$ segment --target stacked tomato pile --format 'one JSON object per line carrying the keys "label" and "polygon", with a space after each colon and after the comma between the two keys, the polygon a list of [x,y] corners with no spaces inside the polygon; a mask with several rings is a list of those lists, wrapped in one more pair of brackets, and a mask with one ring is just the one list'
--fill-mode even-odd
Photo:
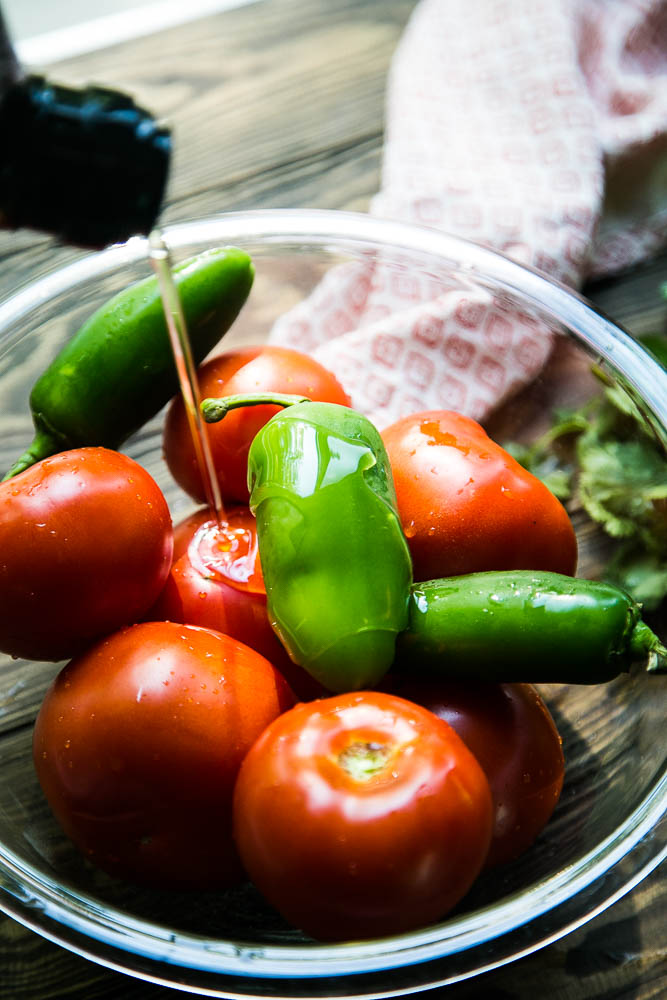
{"label": "stacked tomato pile", "polygon": [[[0,648],[13,655],[42,660],[70,659],[47,693],[35,726],[34,761],[45,796],[64,831],[91,862],[116,876],[166,888],[224,888],[248,876],[287,919],[317,939],[334,940],[402,932],[440,918],[458,903],[484,868],[515,859],[533,843],[557,803],[563,782],[563,753],[554,723],[535,689],[527,685],[475,685],[388,675],[379,690],[330,695],[291,662],[269,625],[246,480],[247,452],[256,431],[277,411],[268,405],[235,411],[210,429],[211,445],[225,505],[235,571],[224,579],[193,553],[192,541],[211,518],[205,507],[174,528],[162,493],[144,469],[126,455],[104,448],[80,448],[45,459],[6,483],[0,496]],[[575,534],[561,505],[468,418],[445,412],[410,416],[383,432],[416,581],[489,569],[542,568],[572,575],[576,562]],[[335,403],[350,402],[334,377],[310,358],[278,348],[258,348],[226,354],[201,366],[200,383],[204,397],[275,389]],[[199,503],[205,497],[182,405],[175,400],[165,423],[164,454],[175,480]]]}

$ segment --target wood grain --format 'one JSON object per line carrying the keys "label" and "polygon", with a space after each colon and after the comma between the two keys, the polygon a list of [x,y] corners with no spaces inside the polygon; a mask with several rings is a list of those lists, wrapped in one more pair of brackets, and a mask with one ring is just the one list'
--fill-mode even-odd
{"label": "wood grain", "polygon": [[[415,0],[378,3],[373,0],[264,0],[258,3],[61,63],[49,70],[53,78],[75,84],[92,81],[122,88],[171,123],[174,139],[174,156],[163,219],[167,223],[235,209],[265,207],[317,207],[364,209],[378,187],[386,69]],[[0,233],[0,298],[27,280],[78,254],[34,235]]]}
{"label": "wood grain", "polygon": [[[414,5],[412,0],[263,0],[255,4],[59,64],[50,75],[69,83],[95,81],[125,89],[173,123],[175,156],[163,221],[172,222],[235,209],[270,207],[310,207],[364,210],[379,186],[385,82],[390,57]],[[667,954],[664,937],[667,895],[663,873],[659,870],[616,905],[564,939],[513,965],[431,994],[449,1000],[532,1000],[536,995],[555,1000],[657,1000],[667,995]],[[0,1000],[144,1000],[175,995],[170,990],[109,971],[53,945],[9,918],[0,915]],[[607,314],[637,334],[665,327],[665,309],[657,290],[667,275],[667,253],[644,267],[585,289]],[[37,235],[0,233],[0,299],[79,253]],[[25,683],[7,686],[14,694],[0,706],[0,732],[24,749],[33,708],[46,677],[36,670]]]}

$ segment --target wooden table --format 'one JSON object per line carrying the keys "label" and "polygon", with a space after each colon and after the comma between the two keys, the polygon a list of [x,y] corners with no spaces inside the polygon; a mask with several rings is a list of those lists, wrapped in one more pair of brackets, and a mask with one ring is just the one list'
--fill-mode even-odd
{"label": "wooden table", "polygon": [[[140,101],[173,122],[177,144],[163,221],[172,222],[227,210],[264,207],[309,207],[364,210],[378,187],[383,130],[383,100],[388,63],[415,0],[262,0],[256,3],[50,67],[51,77],[72,84],[92,80],[131,91]],[[529,1000],[538,995],[556,1000],[648,1000],[667,996],[666,889],[660,869],[620,902],[576,932],[522,961],[461,985],[436,992],[452,1000]],[[0,1000],[103,1000],[142,1000],[179,994],[100,968],[44,940],[0,914]],[[667,254],[632,272],[586,289],[590,297],[634,334],[664,328],[665,308],[659,297],[659,285],[667,276]],[[4,298],[20,286],[77,254],[35,234],[0,234],[0,297]]]}

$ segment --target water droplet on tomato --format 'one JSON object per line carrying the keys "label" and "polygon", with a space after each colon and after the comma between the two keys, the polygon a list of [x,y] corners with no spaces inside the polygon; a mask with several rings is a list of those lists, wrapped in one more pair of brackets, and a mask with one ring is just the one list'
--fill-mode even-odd
{"label": "water droplet on tomato", "polygon": [[199,573],[202,578],[221,581],[241,589],[256,593],[265,593],[259,560],[258,546],[256,532],[244,523],[234,524],[234,513],[220,525],[212,521],[206,522],[200,526],[190,542],[188,553],[191,565]]}

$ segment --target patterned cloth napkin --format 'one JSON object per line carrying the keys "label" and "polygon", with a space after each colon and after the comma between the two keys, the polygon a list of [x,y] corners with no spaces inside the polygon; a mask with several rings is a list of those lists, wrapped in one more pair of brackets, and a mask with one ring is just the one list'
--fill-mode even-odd
{"label": "patterned cloth napkin", "polygon": [[[667,0],[419,0],[395,54],[389,76],[382,188],[371,204],[372,214],[440,229],[492,247],[577,289],[588,278],[611,273],[643,260],[667,242]],[[272,330],[270,341],[311,353],[339,376],[357,408],[367,413],[380,428],[408,412],[447,407],[479,419],[541,371],[553,345],[553,332],[531,318],[510,312],[483,293],[438,290],[416,276],[402,278],[380,265],[345,265],[332,271],[306,301],[285,315]]]}

